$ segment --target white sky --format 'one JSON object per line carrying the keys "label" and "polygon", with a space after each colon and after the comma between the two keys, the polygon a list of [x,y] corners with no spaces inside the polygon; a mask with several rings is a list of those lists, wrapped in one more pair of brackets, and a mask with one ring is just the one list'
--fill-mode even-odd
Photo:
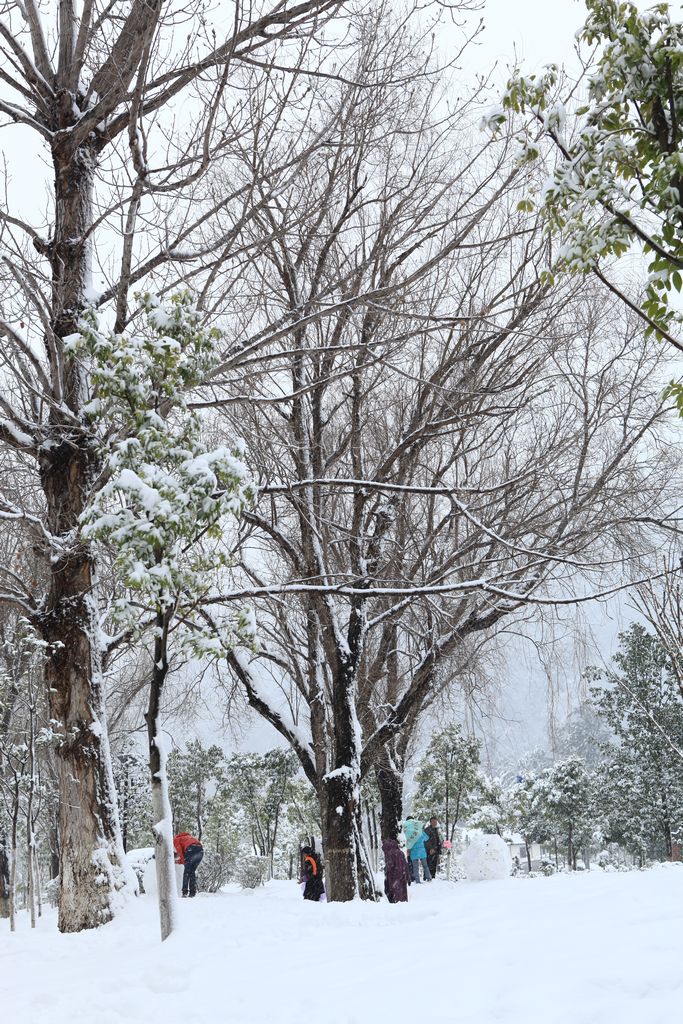
{"label": "white sky", "polygon": [[533,71],[545,64],[554,62],[571,64],[576,32],[583,24],[586,12],[583,0],[487,0],[483,16],[485,27],[477,47],[463,64],[463,71],[477,70],[481,72],[497,64],[501,82],[505,80],[507,66],[517,61],[523,61],[527,70]]}

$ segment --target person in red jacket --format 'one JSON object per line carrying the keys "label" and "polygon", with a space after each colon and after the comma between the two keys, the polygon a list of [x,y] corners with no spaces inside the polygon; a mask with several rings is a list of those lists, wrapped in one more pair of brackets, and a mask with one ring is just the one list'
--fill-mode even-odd
{"label": "person in red jacket", "polygon": [[203,846],[199,840],[186,832],[182,832],[175,836],[173,841],[174,845],[176,863],[183,864],[184,868],[182,886],[182,897],[194,897],[197,891],[196,878],[196,870],[203,857]]}

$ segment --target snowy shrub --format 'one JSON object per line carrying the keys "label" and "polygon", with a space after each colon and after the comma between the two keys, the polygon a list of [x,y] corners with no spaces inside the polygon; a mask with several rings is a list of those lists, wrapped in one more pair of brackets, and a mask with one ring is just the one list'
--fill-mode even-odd
{"label": "snowy shrub", "polygon": [[127,852],[128,861],[137,878],[140,895],[145,893],[143,881],[145,870],[149,862],[154,859],[154,848],[150,847],[135,849]]}
{"label": "snowy shrub", "polygon": [[542,860],[540,867],[540,873],[546,876],[553,875],[556,871],[555,865],[551,862],[546,860]]}
{"label": "snowy shrub", "polygon": [[267,877],[268,869],[268,858],[251,855],[242,858],[237,866],[236,873],[236,879],[242,888],[256,889],[259,886],[264,884]]}
{"label": "snowy shrub", "polygon": [[199,870],[199,875],[202,892],[216,893],[234,878],[238,861],[238,855],[236,851],[218,852],[205,849],[204,855]]}

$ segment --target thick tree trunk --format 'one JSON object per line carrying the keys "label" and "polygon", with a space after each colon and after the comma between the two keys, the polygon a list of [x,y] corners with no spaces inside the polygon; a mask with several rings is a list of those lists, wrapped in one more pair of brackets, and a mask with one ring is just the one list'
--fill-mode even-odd
{"label": "thick tree trunk", "polygon": [[324,829],[323,843],[324,849],[327,899],[331,902],[340,902],[354,899],[359,894],[355,837],[355,781],[348,766],[344,766],[327,775],[324,781],[325,795],[322,810]]}
{"label": "thick tree trunk", "polygon": [[375,901],[381,898],[381,892],[376,888],[371,861],[363,835],[361,810],[359,806],[355,819],[355,833],[354,837],[356,856],[356,869],[358,881],[358,895],[361,899]]}
{"label": "thick tree trunk", "polygon": [[158,613],[157,618],[157,634],[155,640],[155,657],[150,684],[149,706],[146,715],[152,792],[153,830],[155,837],[155,859],[161,938],[163,942],[171,934],[176,925],[177,892],[173,843],[172,814],[169,797],[165,754],[161,736],[161,696],[168,671],[167,650],[167,639],[170,614]]}
{"label": "thick tree trunk", "polygon": [[402,824],[403,810],[402,798],[403,786],[403,774],[394,765],[384,764],[376,768],[376,776],[381,799],[380,819],[381,839],[399,839]]}
{"label": "thick tree trunk", "polygon": [[[89,545],[79,542],[80,519],[99,468],[97,448],[81,410],[87,395],[82,367],[64,352],[61,339],[77,331],[89,281],[87,230],[90,226],[95,155],[87,146],[73,153],[66,143],[56,141],[53,150],[55,173],[55,234],[50,249],[52,272],[52,330],[56,349],[62,353],[58,375],[69,416],[57,409],[50,415],[51,443],[43,445],[40,468],[50,531],[61,545],[62,553],[52,560],[50,590],[46,610],[39,622],[43,637],[50,645],[44,673],[52,718],[58,721],[62,736],[55,760],[59,795],[60,879],[59,929],[70,932],[98,926],[112,918],[115,893],[134,879],[125,866],[104,714],[94,554]],[[70,112],[65,109],[63,127],[68,127]]]}
{"label": "thick tree trunk", "polygon": [[532,869],[532,863],[530,850],[530,846],[529,842],[525,839],[525,847],[527,860],[528,872],[531,873]]}
{"label": "thick tree trunk", "polygon": [[323,830],[323,845],[325,860],[326,894],[329,902],[342,902],[358,898],[372,900],[378,899],[368,855],[363,841],[360,809],[353,795],[354,787],[348,772],[339,770],[329,774],[324,781],[324,797],[321,803]]}
{"label": "thick tree trunk", "polygon": [[[355,667],[351,655],[345,654],[333,686],[334,722],[335,727],[334,748],[334,768],[323,777],[321,808],[324,831],[323,842],[325,856],[327,897],[330,902],[344,902],[358,897],[373,900],[376,896],[374,881],[362,837],[362,826],[360,806],[360,727],[356,713],[356,688]],[[348,646],[353,650],[355,644],[351,641]],[[354,630],[350,630],[352,640]]]}
{"label": "thick tree trunk", "polygon": [[56,750],[56,769],[59,797],[59,870],[60,882],[59,927],[62,932],[74,932],[104,924],[113,917],[116,895],[127,883],[135,887],[127,869],[120,834],[117,805],[105,721],[99,652],[97,642],[98,623],[95,607],[82,586],[82,578],[92,579],[90,559],[74,556],[82,576],[71,584],[72,603],[66,600],[65,591],[75,566],[65,564],[59,586],[61,594],[43,620],[43,636],[52,645],[45,667],[45,680],[50,698],[51,717],[58,723],[62,738]]}

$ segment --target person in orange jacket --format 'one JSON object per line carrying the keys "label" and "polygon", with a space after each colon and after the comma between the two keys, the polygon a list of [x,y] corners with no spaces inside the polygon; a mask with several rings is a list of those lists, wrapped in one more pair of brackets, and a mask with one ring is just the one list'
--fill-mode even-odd
{"label": "person in orange jacket", "polygon": [[174,846],[176,863],[183,864],[184,868],[182,886],[182,897],[194,897],[197,891],[196,878],[196,870],[203,857],[203,848],[201,841],[186,832],[182,832],[175,836],[173,842]]}

